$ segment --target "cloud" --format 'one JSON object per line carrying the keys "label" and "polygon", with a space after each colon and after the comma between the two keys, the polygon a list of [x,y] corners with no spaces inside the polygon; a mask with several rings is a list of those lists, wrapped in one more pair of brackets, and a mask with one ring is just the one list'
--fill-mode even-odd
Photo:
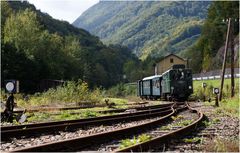
{"label": "cloud", "polygon": [[54,18],[61,20],[65,20],[71,23],[76,19],[86,10],[90,7],[99,2],[99,0],[28,0],[29,2],[29,3],[33,4],[36,8],[41,10],[41,11],[49,14],[50,15]]}

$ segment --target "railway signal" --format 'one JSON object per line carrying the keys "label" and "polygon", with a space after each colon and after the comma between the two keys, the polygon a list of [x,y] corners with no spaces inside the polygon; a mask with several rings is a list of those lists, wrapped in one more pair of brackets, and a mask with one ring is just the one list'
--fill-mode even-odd
{"label": "railway signal", "polygon": [[9,94],[19,93],[19,81],[17,80],[5,80],[5,88],[6,92],[11,93]]}
{"label": "railway signal", "polygon": [[13,111],[15,103],[14,102],[14,95],[12,94],[20,92],[19,91],[19,81],[15,80],[5,80],[5,88],[6,92],[8,92],[10,94],[7,99],[6,103],[6,107],[3,114],[3,120],[6,120],[8,122],[13,122]]}

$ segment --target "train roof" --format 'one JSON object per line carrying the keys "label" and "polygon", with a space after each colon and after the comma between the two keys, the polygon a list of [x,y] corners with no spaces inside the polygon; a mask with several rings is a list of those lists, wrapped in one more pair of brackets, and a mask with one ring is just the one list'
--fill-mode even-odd
{"label": "train roof", "polygon": [[151,76],[143,78],[142,80],[150,80],[156,78],[162,77],[162,75],[153,75],[155,76]]}

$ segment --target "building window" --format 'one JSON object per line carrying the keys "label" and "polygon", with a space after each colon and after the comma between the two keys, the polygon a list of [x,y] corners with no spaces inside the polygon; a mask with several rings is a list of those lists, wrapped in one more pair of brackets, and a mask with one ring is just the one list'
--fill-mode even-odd
{"label": "building window", "polygon": [[170,57],[170,63],[173,63],[174,62],[172,57],[171,59]]}

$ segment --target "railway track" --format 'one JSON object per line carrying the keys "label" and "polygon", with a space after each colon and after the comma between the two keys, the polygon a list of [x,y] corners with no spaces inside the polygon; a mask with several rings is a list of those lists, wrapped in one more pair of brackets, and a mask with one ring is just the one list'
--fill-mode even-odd
{"label": "railway track", "polygon": [[4,140],[4,141],[8,140],[12,138],[17,138],[22,136],[27,137],[42,133],[47,133],[59,131],[73,130],[79,128],[89,126],[105,125],[112,124],[123,121],[139,120],[142,119],[156,116],[161,115],[163,115],[169,112],[173,103],[168,104],[151,106],[150,106],[146,108],[138,108],[139,111],[131,113],[126,113],[118,114],[110,116],[105,116],[92,118],[73,120],[62,121],[54,122],[50,122],[34,124],[30,124],[14,126],[9,126],[1,127],[1,131],[2,141]]}
{"label": "railway track", "polygon": [[[17,114],[25,112],[33,113],[36,112],[41,112],[45,111],[43,112],[54,111],[58,111],[71,110],[84,109],[88,108],[101,107],[107,107],[107,105],[94,105],[96,106],[92,105],[94,106],[85,106],[69,107],[52,107],[38,108],[28,109],[22,110],[24,109],[19,110],[15,110],[13,113]],[[143,105],[148,103],[147,100],[146,102],[142,102],[129,104],[124,104],[127,105],[132,106],[139,105]],[[109,112],[113,111],[114,109],[113,110],[109,110]],[[1,116],[2,114],[4,112],[1,112]],[[105,112],[103,111],[98,111],[101,112]],[[108,110],[105,111],[108,112]],[[136,108],[138,108],[137,106]],[[123,110],[122,108],[121,110]]]}
{"label": "railway track", "polygon": [[[130,134],[135,133],[139,131],[139,127],[140,129],[144,128],[148,128],[154,125],[158,125],[161,120],[165,120],[166,118],[172,116],[168,113],[172,114],[173,112],[174,114],[174,110],[171,106],[171,110],[168,110],[163,112],[159,110],[158,109],[158,113],[163,114],[169,114],[163,117],[162,117],[156,121],[150,122],[153,124],[142,124],[138,126],[135,126],[121,129],[115,130],[108,132],[99,133],[88,136],[87,136],[66,140],[50,143],[40,145],[33,147],[26,148],[18,150],[13,150],[16,151],[54,151],[59,150],[64,151],[74,151],[70,149],[72,149],[78,146],[78,149],[86,147],[96,142],[102,142],[99,140],[113,139],[124,134]],[[154,116],[159,115],[159,114],[154,113],[150,113]],[[142,116],[138,116],[141,118],[142,120]]]}
{"label": "railway track", "polygon": [[[148,122],[143,124],[125,128],[122,128],[108,132],[106,132],[94,134],[87,136],[79,137],[67,140],[63,140],[61,141],[43,144],[36,146],[21,149],[15,150],[12,151],[19,151],[24,152],[31,151],[76,151],[83,150],[87,148],[91,147],[92,144],[100,143],[104,143],[104,141],[109,140],[114,140],[120,138],[124,136],[129,136],[135,134],[141,133],[141,132],[150,128],[156,127],[160,124],[167,121],[168,120],[180,110],[183,110],[188,108],[184,107],[176,109],[176,108],[172,106],[170,111],[168,110],[163,113],[166,116],[163,116],[156,120]],[[153,139],[150,141],[133,146],[120,150],[115,150],[120,152],[123,151],[142,151],[147,150],[147,148],[155,143],[157,143],[174,138],[175,136],[179,136],[182,134],[191,130],[203,119],[203,115],[202,113],[188,107],[190,110],[198,114],[199,118],[194,122],[188,126],[183,128],[177,129],[177,130],[170,133],[164,135],[158,138]],[[152,112],[152,115],[156,116],[156,114]]]}
{"label": "railway track", "polygon": [[[130,105],[132,106],[124,109],[112,109],[106,110],[94,111],[94,112],[102,114],[115,113],[121,113],[131,109],[139,111],[140,110],[144,110],[148,109],[162,107],[170,105],[168,104],[153,105],[147,106],[144,105],[148,102],[143,102],[145,103],[140,103],[138,104],[143,106],[132,107],[135,105]],[[71,112],[68,114],[72,115],[79,114],[83,112]],[[50,115],[58,115],[62,114],[58,112],[57,113],[53,113]],[[67,110],[69,109],[64,109]]]}
{"label": "railway track", "polygon": [[[117,113],[121,113],[126,111],[130,109],[141,110],[149,109],[154,108],[166,106],[172,103],[161,104],[159,105],[155,105],[145,106],[148,102],[142,102],[137,104],[139,105],[135,107],[134,108],[135,104],[127,104],[132,106],[125,109],[111,109],[107,110],[93,111],[100,114]],[[22,114],[27,112],[29,113],[44,112],[55,112],[50,114],[52,115],[61,115],[61,112],[58,111],[74,110],[90,108],[94,108],[92,107],[63,107],[61,108],[49,108],[37,109],[21,110],[17,110],[12,113],[17,114]],[[83,112],[69,112],[70,115],[74,115],[82,113]],[[28,117],[35,116],[33,115],[29,115]],[[1,112],[1,117],[3,114],[3,112]],[[3,124],[2,126],[4,126]]]}
{"label": "railway track", "polygon": [[[162,144],[167,142],[171,140],[171,139],[175,139],[183,136],[191,132],[195,129],[196,129],[198,125],[200,125],[201,122],[204,118],[204,114],[201,112],[197,111],[197,110],[192,108],[187,104],[188,109],[197,114],[198,116],[198,118],[190,124],[186,126],[182,127],[179,127],[172,131],[164,134],[160,134],[160,136],[158,136],[148,141],[144,142],[121,149],[118,149],[114,151],[117,152],[145,152],[150,150],[151,151],[165,151],[163,150],[159,150],[159,144]],[[158,150],[154,150],[154,146],[155,147],[157,146]]]}

